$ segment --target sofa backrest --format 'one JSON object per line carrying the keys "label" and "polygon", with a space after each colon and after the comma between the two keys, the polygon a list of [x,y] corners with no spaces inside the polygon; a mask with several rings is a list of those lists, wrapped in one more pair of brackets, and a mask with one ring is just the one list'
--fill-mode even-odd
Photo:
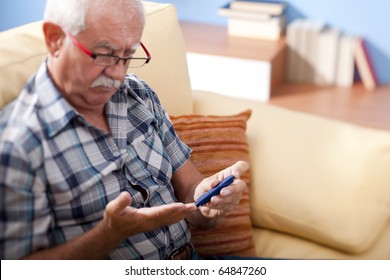
{"label": "sofa backrest", "polygon": [[47,50],[43,39],[42,26],[41,22],[36,22],[2,32],[0,34],[0,41],[2,42],[0,45],[0,108],[11,101],[16,98],[23,88],[30,76],[35,72],[47,53]]}
{"label": "sofa backrest", "polygon": [[168,112],[173,115],[187,114],[193,112],[192,99],[192,94],[187,64],[185,46],[175,7],[171,4],[163,4],[148,2],[144,1],[147,17],[146,24],[142,40],[145,45],[151,53],[152,59],[149,64],[133,71],[148,83],[157,93]]}
{"label": "sofa backrest", "polygon": [[[185,47],[175,8],[172,4],[163,4],[148,2],[144,2],[147,16],[145,29],[142,40],[152,55],[152,59],[150,63],[138,69],[130,69],[149,84],[158,94],[164,106],[170,114],[175,115],[192,113],[192,98],[191,89],[187,66]],[[0,33],[0,63],[0,108],[18,96],[28,79],[32,76],[46,56],[47,50],[43,39],[42,22],[36,22],[5,31]]]}

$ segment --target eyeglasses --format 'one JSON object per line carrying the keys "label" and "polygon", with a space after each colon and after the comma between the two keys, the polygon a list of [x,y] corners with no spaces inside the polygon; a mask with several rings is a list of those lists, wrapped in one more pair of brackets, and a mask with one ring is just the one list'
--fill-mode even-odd
{"label": "eyeglasses", "polygon": [[149,52],[141,41],[141,46],[146,55],[146,58],[131,57],[123,58],[114,55],[98,54],[93,53],[89,50],[71,34],[65,31],[65,32],[76,46],[87,55],[93,59],[93,63],[102,66],[111,66],[116,65],[119,61],[123,61],[124,65],[128,64],[127,68],[136,68],[141,67],[146,64],[151,60],[151,56]]}

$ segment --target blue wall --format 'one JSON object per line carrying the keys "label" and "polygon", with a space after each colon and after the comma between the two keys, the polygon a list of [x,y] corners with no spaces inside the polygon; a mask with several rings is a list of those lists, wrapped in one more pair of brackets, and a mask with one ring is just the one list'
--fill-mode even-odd
{"label": "blue wall", "polygon": [[39,20],[43,18],[43,13],[46,0],[0,0],[0,31],[4,30],[27,23]]}
{"label": "blue wall", "polygon": [[[364,37],[368,40],[370,53],[372,57],[382,83],[390,84],[390,29],[389,22],[390,0],[324,0],[320,1],[306,0],[290,0],[286,13],[287,19],[290,21],[298,17],[308,17],[322,19],[330,25],[338,28],[351,35],[359,35]],[[1,0],[0,5],[0,30],[6,29],[33,21],[41,19],[43,12],[45,0]],[[228,2],[230,0],[154,0],[155,2],[168,3],[173,3],[177,7],[180,19],[187,20],[220,24],[226,24],[226,19],[217,15],[217,9]]]}

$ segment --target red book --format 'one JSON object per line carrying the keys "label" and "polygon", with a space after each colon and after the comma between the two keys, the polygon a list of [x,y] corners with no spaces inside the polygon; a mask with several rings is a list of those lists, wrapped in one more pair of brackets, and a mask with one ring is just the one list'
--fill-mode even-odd
{"label": "red book", "polygon": [[378,85],[378,80],[376,72],[371,59],[368,52],[366,41],[362,38],[358,38],[355,53],[355,60],[358,72],[364,86],[368,91],[372,91],[376,89]]}

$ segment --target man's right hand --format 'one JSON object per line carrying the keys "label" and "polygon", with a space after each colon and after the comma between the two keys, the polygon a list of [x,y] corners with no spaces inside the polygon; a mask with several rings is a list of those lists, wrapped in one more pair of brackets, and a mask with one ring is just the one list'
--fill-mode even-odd
{"label": "man's right hand", "polygon": [[23,258],[30,259],[101,259],[106,257],[109,252],[123,242],[128,237],[135,234],[148,231],[161,226],[175,223],[184,219],[197,209],[194,203],[187,204],[179,203],[174,203],[155,207],[138,209],[129,206],[131,202],[130,194],[126,192],[122,192],[116,199],[107,204],[103,219],[94,228],[80,236],[58,246],[34,252]]}
{"label": "man's right hand", "polygon": [[117,198],[107,204],[104,215],[103,223],[111,233],[111,234],[116,236],[123,241],[125,239],[129,236],[144,232],[147,232],[161,226],[172,224],[176,223],[184,219],[189,215],[197,210],[197,208],[194,203],[185,204],[181,203],[173,203],[154,207],[137,209],[137,208],[130,207],[131,202],[131,198],[130,194],[126,192],[122,192]]}

